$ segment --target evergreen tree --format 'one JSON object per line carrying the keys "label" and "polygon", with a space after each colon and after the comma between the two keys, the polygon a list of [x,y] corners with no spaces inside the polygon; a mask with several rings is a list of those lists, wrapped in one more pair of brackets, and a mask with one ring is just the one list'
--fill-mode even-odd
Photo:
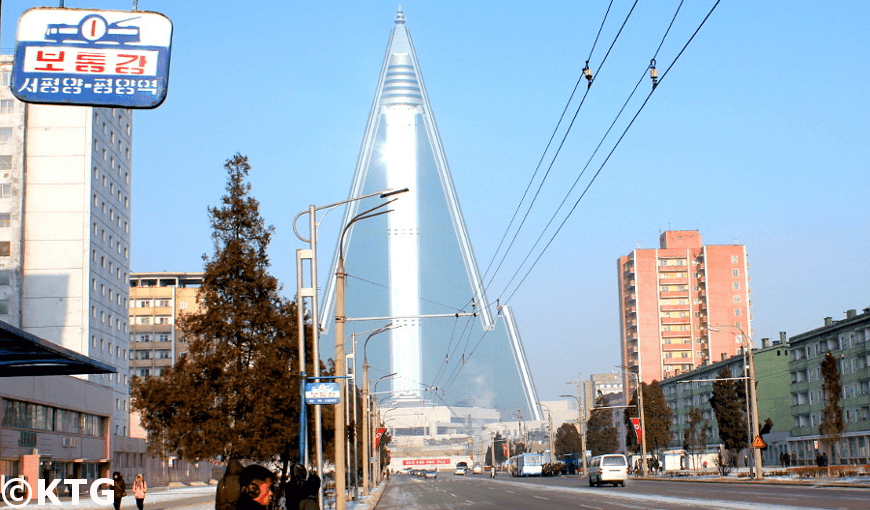
{"label": "evergreen tree", "polygon": [[[748,439],[747,423],[745,414],[746,404],[746,396],[745,385],[739,381],[729,380],[713,381],[713,390],[710,402],[715,414],[719,431],[719,436],[725,448],[730,452],[731,456],[729,464],[734,465],[737,453],[743,448],[747,446]],[[728,367],[723,367],[717,375],[717,379],[727,379],[733,377]]]}
{"label": "evergreen tree", "polygon": [[[613,423],[611,409],[594,409],[590,412],[590,416],[587,426],[587,447],[591,452],[593,456],[609,453],[615,453],[619,446],[617,427]],[[607,406],[606,398],[600,394],[595,403],[595,408]]]}
{"label": "evergreen tree", "polygon": [[[670,442],[673,434],[670,430],[670,426],[673,419],[673,414],[665,398],[662,388],[657,380],[653,380],[650,384],[640,383],[643,394],[644,416],[646,450],[648,454],[666,447]],[[625,410],[625,423],[628,431],[626,439],[628,448],[638,452],[641,451],[630,418],[639,416],[637,406],[637,390],[635,390],[629,403],[630,407]]]}
{"label": "evergreen tree", "polygon": [[219,207],[209,208],[214,246],[213,257],[204,256],[205,270],[198,297],[202,305],[199,313],[184,315],[178,323],[189,343],[189,352],[159,376],[145,379],[134,378],[131,385],[132,406],[141,416],[152,450],[172,452],[188,460],[223,457],[266,461],[288,456],[297,448],[300,391],[296,355],[298,351],[295,305],[280,297],[278,281],[268,273],[269,262],[267,248],[273,231],[259,215],[259,202],[251,197],[247,178],[251,168],[246,157],[238,154],[226,162],[227,186]]}
{"label": "evergreen tree", "polygon": [[570,423],[563,423],[556,431],[554,442],[555,454],[558,456],[571,453],[581,454],[582,445],[580,435],[575,425]]}
{"label": "evergreen tree", "polygon": [[846,427],[843,417],[843,410],[840,404],[842,387],[840,379],[840,373],[837,359],[828,351],[821,364],[821,369],[823,382],[822,386],[825,403],[822,413],[819,431],[822,436],[822,442],[828,450],[830,461],[834,460],[833,446],[839,439]]}

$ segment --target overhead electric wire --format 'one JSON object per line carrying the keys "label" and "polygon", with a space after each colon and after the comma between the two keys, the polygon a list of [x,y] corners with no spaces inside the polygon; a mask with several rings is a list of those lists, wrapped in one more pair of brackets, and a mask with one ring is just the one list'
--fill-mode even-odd
{"label": "overhead electric wire", "polygon": [[[621,117],[625,109],[636,92],[641,83],[645,79],[647,68],[645,68],[640,78],[592,153],[581,171],[565,195],[548,222],[506,285],[504,291],[498,296],[501,297],[507,291],[539,244],[584,174],[602,146],[613,128]],[[661,40],[658,47],[653,55],[652,61],[654,61],[664,43],[683,4],[681,0],[672,18],[670,23]]]}
{"label": "overhead electric wire", "polygon": [[[566,223],[601,172],[615,151],[646,105],[657,87],[653,87],[616,142],[580,196],[576,201],[573,206],[537,257],[531,266],[512,292],[503,302],[508,303],[525,281],[529,275]],[[674,59],[659,79],[657,83],[660,83],[673,67],[715,10],[721,0],[717,0],[698,26],[680,50]],[[617,117],[608,129],[595,151],[597,153],[601,145],[608,135],[613,126],[620,116],[639,85],[643,78],[641,78],[629,97],[623,105]],[[683,1],[681,1],[654,55],[657,55],[661,48],[673,25],[675,19],[682,7]],[[465,363],[462,363],[455,368],[453,373],[446,386],[448,390],[456,380]],[[468,354],[469,359],[477,349],[485,337],[487,332],[484,332],[479,340]],[[560,205],[551,221],[551,223],[562,206]],[[563,201],[563,203],[567,200],[570,190]],[[645,68],[644,74],[645,76],[648,68]],[[533,253],[534,247],[530,253]],[[576,182],[572,189],[576,186]]]}
{"label": "overhead electric wire", "polygon": [[[655,91],[657,87],[653,87],[606,157],[582,193],[543,249],[538,255],[532,265],[526,272],[522,279],[504,302],[509,302],[536,265],[576,209],[580,202],[603,169],[617,148],[644,108]],[[676,63],[689,45],[717,7],[721,0],[717,0],[711,9],[684,45],[659,79],[658,82],[660,84]]]}
{"label": "overhead electric wire", "polygon": [[[564,146],[568,136],[572,129],[591,89],[591,81],[580,103],[575,110],[574,114],[557,148],[555,153],[552,157],[545,173],[539,184],[532,200],[528,206],[521,222],[514,234],[496,270],[490,278],[490,282],[494,279],[515,242],[540,194],[543,186]],[[614,48],[637,5],[640,0],[635,0],[631,8],[624,19],[617,33],[614,37],[598,69],[599,74],[604,67],[609,56]]]}
{"label": "overhead electric wire", "polygon": [[[515,220],[537,176],[542,164],[559,129],[577,90],[584,77],[582,71],[566,103],[554,129],[550,137],[522,196],[500,241],[498,246],[485,271],[483,277],[486,277],[512,227]],[[589,53],[587,60],[587,65],[591,58],[611,8],[613,1],[611,1],[599,27],[598,32]],[[508,248],[493,275],[497,274],[510,248]],[[520,224],[518,231],[523,227]]]}

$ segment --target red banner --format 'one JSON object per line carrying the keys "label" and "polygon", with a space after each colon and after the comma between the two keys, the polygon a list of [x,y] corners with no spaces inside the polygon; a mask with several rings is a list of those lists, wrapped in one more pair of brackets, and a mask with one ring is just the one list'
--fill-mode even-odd
{"label": "red banner", "polygon": [[403,465],[408,466],[435,465],[450,465],[451,462],[449,458],[441,458],[439,459],[411,459],[403,460]]}
{"label": "red banner", "polygon": [[640,422],[640,418],[630,418],[635,431],[637,439],[639,444],[643,443],[643,433]]}
{"label": "red banner", "polygon": [[376,430],[375,443],[374,445],[376,450],[379,446],[380,440],[382,436],[385,432],[387,428],[377,428]]}
{"label": "red banner", "polygon": [[509,458],[510,457],[509,452],[509,447],[507,443],[503,443],[502,445],[503,451],[505,458]]}

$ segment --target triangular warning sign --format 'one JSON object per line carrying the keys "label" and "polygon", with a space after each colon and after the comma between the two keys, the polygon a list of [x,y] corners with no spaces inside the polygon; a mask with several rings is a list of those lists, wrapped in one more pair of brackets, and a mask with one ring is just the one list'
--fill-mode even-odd
{"label": "triangular warning sign", "polygon": [[760,449],[766,448],[766,444],[759,434],[758,436],[756,436],[752,443],[752,448],[762,448]]}

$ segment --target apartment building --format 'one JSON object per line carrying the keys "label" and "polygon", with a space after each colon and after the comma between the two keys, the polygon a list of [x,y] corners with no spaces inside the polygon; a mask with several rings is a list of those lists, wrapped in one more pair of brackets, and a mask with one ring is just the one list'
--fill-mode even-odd
{"label": "apartment building", "polygon": [[840,464],[867,464],[870,460],[870,308],[865,308],[860,314],[854,309],[847,311],[844,319],[838,321],[826,316],[823,326],[790,338],[791,355],[789,364],[792,424],[789,448],[796,456],[799,464],[812,465],[820,449],[819,425],[826,399],[822,387],[821,363],[828,351],[839,360],[840,380],[842,387],[840,404],[842,408],[846,429],[836,445],[830,462]]}
{"label": "apartment building", "polygon": [[[749,268],[745,245],[704,245],[699,231],[664,231],[660,237],[660,247],[656,249],[637,249],[617,260],[622,361],[628,372],[637,373],[643,381],[662,380],[738,354],[752,333],[750,309]],[[627,376],[623,381],[629,396],[635,387],[635,381]]]}
{"label": "apartment building", "polygon": [[196,313],[199,309],[198,293],[202,282],[203,273],[176,273],[158,272],[156,273],[131,273],[130,278],[130,286],[129,317],[131,342],[129,352],[129,359],[131,374],[146,377],[160,374],[163,369],[173,365],[178,358],[188,350],[188,345],[177,326],[178,317],[185,313]]}
{"label": "apartment building", "polygon": [[0,320],[50,342],[116,368],[117,373],[42,377],[38,382],[20,377],[0,387],[0,434],[4,440],[0,452],[0,472],[15,474],[24,464],[36,462],[55,477],[91,478],[122,462],[133,464],[140,450],[120,452],[118,448],[129,431],[127,281],[129,268],[133,114],[127,109],[24,104],[13,97],[9,89],[13,57],[4,54],[0,58],[0,264]]}

